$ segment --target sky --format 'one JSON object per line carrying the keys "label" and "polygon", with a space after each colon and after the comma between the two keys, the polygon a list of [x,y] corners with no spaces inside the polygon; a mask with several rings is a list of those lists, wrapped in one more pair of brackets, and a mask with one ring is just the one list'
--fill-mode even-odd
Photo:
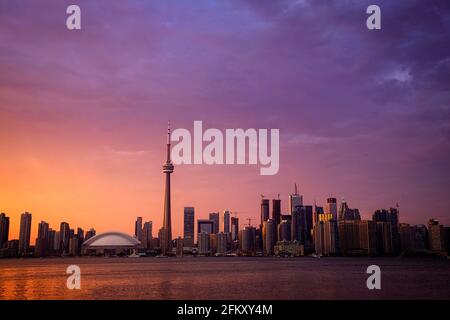
{"label": "sky", "polygon": [[[106,1],[62,0],[20,1],[0,0],[0,210],[11,218],[10,239],[17,238],[21,212],[33,213],[32,244],[36,236],[38,221],[45,220],[56,230],[64,220],[72,227],[94,228],[99,232],[115,230],[133,234],[136,216],[153,222],[154,236],[162,225],[166,126],[169,119],[173,128],[193,129],[194,120],[202,120],[204,128],[280,129],[280,170],[276,176],[261,176],[257,165],[179,165],[172,176],[172,223],[174,236],[182,235],[184,206],[195,206],[196,218],[206,218],[210,212],[227,210],[236,211],[241,223],[259,224],[260,194],[273,199],[280,193],[283,211],[287,212],[287,199],[297,183],[306,203],[322,205],[327,197],[345,198],[351,208],[360,208],[363,218],[370,219],[374,210],[400,205],[400,222],[423,224],[433,217],[450,226],[448,199],[450,192],[450,4],[446,1],[375,1],[381,8],[382,30],[367,30],[365,9],[374,1],[311,1],[305,0],[249,1]],[[69,31],[66,27],[66,7],[75,3],[81,7],[81,31]]]}

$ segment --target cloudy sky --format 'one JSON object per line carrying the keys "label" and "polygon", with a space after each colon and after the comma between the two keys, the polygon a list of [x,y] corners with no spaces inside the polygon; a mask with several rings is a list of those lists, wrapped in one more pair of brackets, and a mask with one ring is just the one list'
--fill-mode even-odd
{"label": "cloudy sky", "polygon": [[227,209],[240,212],[241,224],[254,217],[253,224],[258,224],[260,193],[272,198],[281,195],[283,211],[287,211],[287,197],[297,182],[306,202],[322,204],[328,196],[346,199],[350,207],[359,207],[364,218],[369,218],[375,209],[400,205],[401,221],[416,224],[435,218],[448,225],[450,221],[448,199],[450,192],[450,4],[446,1],[376,1],[382,12],[382,30],[370,31],[366,28],[366,7],[374,1],[105,1],[75,1],[82,10],[82,31],[68,31],[65,26],[67,6],[75,2],[62,0],[22,1],[0,0],[0,210],[11,217],[11,238],[17,238],[20,212],[33,212],[33,242],[39,220],[44,220],[58,230],[60,221],[68,221],[72,227],[95,228],[99,231],[116,230],[132,233],[136,216],[154,221],[154,235],[162,222],[164,179],[161,166],[165,159],[165,126],[170,118],[174,128],[192,128],[194,120],[202,120],[205,128],[280,128],[280,172],[274,176],[260,176],[257,166],[177,166],[173,175],[173,215],[174,235],[181,235],[183,206],[195,206],[197,218],[206,217],[209,212]]}

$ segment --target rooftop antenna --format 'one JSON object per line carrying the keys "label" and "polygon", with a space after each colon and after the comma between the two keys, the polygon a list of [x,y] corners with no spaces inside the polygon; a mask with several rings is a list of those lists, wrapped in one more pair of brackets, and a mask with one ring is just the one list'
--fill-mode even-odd
{"label": "rooftop antenna", "polygon": [[298,195],[298,190],[296,182],[295,185],[295,195]]}

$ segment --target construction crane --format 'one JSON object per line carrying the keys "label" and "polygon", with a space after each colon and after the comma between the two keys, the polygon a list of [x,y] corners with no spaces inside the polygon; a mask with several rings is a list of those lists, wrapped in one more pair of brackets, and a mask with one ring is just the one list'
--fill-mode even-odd
{"label": "construction crane", "polygon": [[260,195],[263,200],[265,197],[265,195],[261,194]]}
{"label": "construction crane", "polygon": [[247,218],[248,223],[244,225],[251,227],[252,226],[251,221],[255,219],[252,218]]}

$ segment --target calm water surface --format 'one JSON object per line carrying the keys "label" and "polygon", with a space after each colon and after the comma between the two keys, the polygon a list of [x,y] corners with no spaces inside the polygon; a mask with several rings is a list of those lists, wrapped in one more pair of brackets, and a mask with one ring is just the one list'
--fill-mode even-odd
{"label": "calm water surface", "polygon": [[[450,299],[450,261],[436,260],[381,258],[237,258],[119,258],[83,257],[79,258],[6,259],[0,260],[0,299],[270,299]],[[382,290],[368,290],[366,286],[366,267],[373,264],[380,265],[382,274]],[[78,265],[81,269],[81,290],[66,289],[66,267],[73,264]]]}

